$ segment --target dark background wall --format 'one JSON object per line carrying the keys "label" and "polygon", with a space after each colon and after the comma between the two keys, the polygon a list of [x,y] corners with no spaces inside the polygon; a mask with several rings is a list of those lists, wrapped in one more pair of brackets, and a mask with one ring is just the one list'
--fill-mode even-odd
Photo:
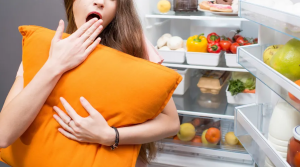
{"label": "dark background wall", "polygon": [[52,29],[56,29],[57,26],[60,19],[65,19],[65,13],[64,9],[63,0],[0,0],[0,66],[0,108],[1,108],[8,93],[14,81],[18,67],[21,61],[22,57],[22,49],[21,42],[22,38],[18,30],[18,26],[23,25],[37,25],[46,27]]}
{"label": "dark background wall", "polygon": [[[16,74],[18,68],[22,58],[22,48],[21,44],[22,38],[18,30],[18,26],[23,25],[37,25],[46,27],[52,29],[56,29],[57,26],[60,19],[65,19],[65,13],[64,9],[63,0],[0,0],[0,66],[0,108],[1,108],[8,93],[14,81]],[[6,165],[0,162],[0,167],[6,167]]]}

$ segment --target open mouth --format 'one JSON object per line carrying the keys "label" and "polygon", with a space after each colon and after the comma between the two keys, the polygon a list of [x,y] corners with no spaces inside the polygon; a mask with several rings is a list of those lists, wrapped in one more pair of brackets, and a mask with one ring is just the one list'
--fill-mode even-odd
{"label": "open mouth", "polygon": [[100,13],[96,12],[92,12],[89,14],[88,15],[86,19],[86,23],[87,22],[92,19],[95,18],[99,19],[97,20],[102,19],[102,17]]}

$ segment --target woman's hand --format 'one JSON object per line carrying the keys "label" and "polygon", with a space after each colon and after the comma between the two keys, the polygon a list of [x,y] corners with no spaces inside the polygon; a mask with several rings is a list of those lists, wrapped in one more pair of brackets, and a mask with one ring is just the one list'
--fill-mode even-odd
{"label": "woman's hand", "polygon": [[96,47],[100,42],[101,38],[97,38],[103,28],[102,23],[104,22],[95,18],[89,21],[80,27],[78,30],[68,37],[64,39],[62,39],[64,28],[64,22],[61,20],[58,27],[54,37],[52,40],[51,45],[49,56],[47,63],[55,66],[55,67],[61,74],[65,72],[74,68],[83,62],[87,57]]}
{"label": "woman's hand", "polygon": [[58,115],[55,114],[54,117],[59,124],[63,127],[58,129],[63,135],[70,139],[81,142],[90,143],[95,143],[104,145],[109,146],[113,145],[115,141],[115,131],[108,124],[102,115],[98,111],[94,109],[91,105],[85,98],[81,97],[80,101],[82,105],[91,116],[84,118],[78,115],[76,112],[64,98],[60,98],[63,105],[68,114],[68,115],[63,112],[60,108],[54,106],[54,110],[56,111]]}

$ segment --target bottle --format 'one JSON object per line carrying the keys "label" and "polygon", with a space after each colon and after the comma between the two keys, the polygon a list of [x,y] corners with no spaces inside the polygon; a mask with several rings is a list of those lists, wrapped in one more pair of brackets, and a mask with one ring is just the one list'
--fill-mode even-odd
{"label": "bottle", "polygon": [[[299,112],[286,102],[279,102],[275,107],[270,121],[269,128],[268,140],[270,144],[274,147],[279,154],[280,155],[285,159],[287,158],[288,144],[290,139],[293,135],[292,130],[295,126],[300,125],[300,116]],[[275,167],[267,157],[265,163],[270,166]]]}
{"label": "bottle", "polygon": [[296,126],[293,130],[293,136],[290,140],[288,145],[287,162],[289,163],[291,167],[300,167],[300,126]]}

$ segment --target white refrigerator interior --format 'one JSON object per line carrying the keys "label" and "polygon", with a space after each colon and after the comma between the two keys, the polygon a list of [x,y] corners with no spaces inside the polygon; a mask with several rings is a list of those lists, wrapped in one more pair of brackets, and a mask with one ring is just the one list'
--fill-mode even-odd
{"label": "white refrigerator interior", "polygon": [[[183,76],[191,81],[186,85],[181,85],[184,89],[181,93],[173,96],[180,118],[181,123],[192,123],[196,120],[210,123],[207,127],[196,128],[197,133],[203,134],[208,127],[215,127],[221,130],[221,141],[216,145],[205,145],[202,137],[202,143],[184,142],[170,138],[165,139],[159,142],[162,146],[157,157],[150,167],[170,166],[203,167],[211,166],[216,167],[247,167],[266,167],[270,166],[283,167],[290,167],[286,159],[288,140],[291,136],[290,127],[300,124],[296,118],[291,121],[284,120],[299,116],[300,106],[289,98],[288,92],[292,92],[295,97],[300,99],[300,88],[293,82],[263,62],[263,51],[269,46],[283,44],[294,38],[300,40],[300,16],[292,13],[271,7],[257,0],[239,0],[239,16],[230,16],[218,15],[200,12],[184,13],[158,14],[156,5],[159,0],[135,0],[139,15],[142,22],[145,35],[155,47],[159,38],[166,33],[181,37],[185,42],[191,36],[204,33],[206,36],[215,31],[218,35],[233,36],[232,30],[243,29],[241,35],[252,38],[258,38],[258,44],[239,47],[236,55],[220,54],[217,60],[212,58],[206,64],[197,64],[195,58],[191,64],[188,59],[191,54],[186,51],[186,46],[184,46],[185,57],[182,57],[182,52],[173,53],[166,51],[162,52],[167,58],[163,65],[172,68],[189,69],[189,77]],[[256,79],[256,90],[254,94],[244,99],[239,96],[229,98],[227,90],[228,84],[225,84],[217,95],[202,92],[197,85],[200,79],[206,75],[207,70],[233,72],[250,72]],[[236,146],[230,146],[225,141],[225,135],[229,132],[234,132],[242,145]],[[280,116],[279,111],[280,105],[291,113]],[[285,124],[286,126],[278,126],[274,129],[276,120],[280,124]],[[278,136],[277,129],[282,131],[285,136]],[[293,3],[299,3],[299,0],[294,0]]]}

